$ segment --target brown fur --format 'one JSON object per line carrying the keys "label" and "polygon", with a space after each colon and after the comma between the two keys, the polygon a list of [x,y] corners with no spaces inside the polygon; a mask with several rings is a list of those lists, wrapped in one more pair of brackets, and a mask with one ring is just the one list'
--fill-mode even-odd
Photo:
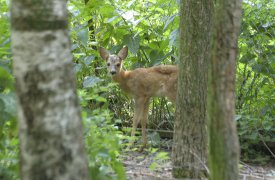
{"label": "brown fur", "polygon": [[133,121],[133,127],[131,135],[134,136],[136,131],[137,125],[141,122],[142,132],[142,139],[143,147],[145,147],[147,143],[146,127],[148,116],[149,106],[149,102],[151,97],[166,97],[175,104],[176,98],[177,86],[178,70],[177,66],[171,65],[163,65],[147,68],[138,68],[134,70],[130,71],[123,71],[122,66],[123,60],[127,57],[128,53],[128,48],[126,47],[122,48],[118,54],[119,55],[111,55],[104,48],[100,47],[99,50],[101,57],[106,60],[108,70],[112,75],[112,79],[119,84],[122,90],[134,98],[135,104],[135,109]]}

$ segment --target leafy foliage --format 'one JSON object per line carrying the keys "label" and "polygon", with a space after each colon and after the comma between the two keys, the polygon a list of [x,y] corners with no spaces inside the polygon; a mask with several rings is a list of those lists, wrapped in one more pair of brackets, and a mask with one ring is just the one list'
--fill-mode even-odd
{"label": "leafy foliage", "polygon": [[[243,156],[245,160],[262,162],[263,161],[262,157],[258,158],[255,158],[255,149],[262,151],[267,147],[263,145],[268,144],[275,147],[275,128],[274,124],[275,110],[275,90],[274,86],[275,68],[275,53],[274,49],[275,43],[275,26],[274,22],[275,10],[275,5],[271,1],[265,0],[258,1],[254,0],[250,1],[244,1],[243,6],[244,12],[243,14],[242,29],[239,42],[240,52],[240,57],[238,66],[237,83],[237,101],[236,105],[238,116],[238,128],[241,145],[244,153]],[[269,160],[268,156],[264,159]],[[267,154],[271,155],[268,151]]]}
{"label": "leafy foliage", "polygon": [[[91,175],[90,176],[96,179],[125,179],[124,168],[119,161],[118,157],[120,153],[120,140],[122,136],[121,131],[119,131],[117,126],[114,125],[112,113],[107,109],[108,105],[108,102],[104,95],[110,90],[111,86],[104,87],[102,84],[98,84],[88,88],[79,90],[79,94],[81,101],[82,109],[83,107],[82,115],[84,123],[84,131],[86,142],[86,150],[89,155],[89,166]],[[98,106],[98,108],[94,107]]]}
{"label": "leafy foliage", "polygon": [[8,22],[9,18],[8,11],[8,1],[0,0],[0,55],[0,179],[18,179],[18,145],[19,145],[17,136],[16,115],[16,104],[14,92],[14,79],[12,74],[11,65],[10,35]]}

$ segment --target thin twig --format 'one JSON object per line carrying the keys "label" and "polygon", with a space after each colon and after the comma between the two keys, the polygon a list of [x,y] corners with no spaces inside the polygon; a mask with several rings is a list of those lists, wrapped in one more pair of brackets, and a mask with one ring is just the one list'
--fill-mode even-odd
{"label": "thin twig", "polygon": [[275,155],[274,154],[268,146],[263,139],[263,136],[259,133],[260,138],[263,143],[268,150],[275,159]]}

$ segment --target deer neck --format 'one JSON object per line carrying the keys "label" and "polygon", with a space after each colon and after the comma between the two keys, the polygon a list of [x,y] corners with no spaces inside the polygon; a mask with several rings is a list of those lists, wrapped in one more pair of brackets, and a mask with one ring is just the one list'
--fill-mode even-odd
{"label": "deer neck", "polygon": [[120,72],[112,76],[113,81],[114,81],[120,84],[125,81],[125,73],[127,73],[123,70],[120,71]]}
{"label": "deer neck", "polygon": [[115,75],[112,76],[113,81],[118,83],[121,89],[127,93],[131,93],[130,87],[129,87],[127,83],[129,79],[129,75],[131,71],[127,71],[121,70],[120,72]]}

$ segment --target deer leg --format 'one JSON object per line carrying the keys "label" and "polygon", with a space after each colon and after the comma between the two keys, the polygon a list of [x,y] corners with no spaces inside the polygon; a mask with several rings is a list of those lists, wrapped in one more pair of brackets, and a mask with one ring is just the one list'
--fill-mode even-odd
{"label": "deer leg", "polygon": [[146,98],[144,102],[144,106],[142,108],[143,111],[141,119],[142,135],[142,145],[141,150],[143,150],[146,146],[148,141],[147,136],[146,126],[147,124],[148,118],[149,106],[149,102],[150,98]]}
{"label": "deer leg", "polygon": [[[139,122],[138,121],[139,117],[138,119],[139,114],[136,109],[135,107],[133,121],[132,128],[131,137],[134,137],[136,132],[137,127]],[[134,140],[132,140],[131,145],[133,144]]]}
{"label": "deer leg", "polygon": [[[134,109],[134,113],[133,122],[131,135],[132,139],[135,135],[137,127],[140,122],[140,118],[142,115],[142,108],[141,108],[143,105],[143,100],[144,102],[143,98],[139,97],[135,97],[137,98],[134,98],[135,105]],[[134,140],[133,138],[130,142],[130,146],[132,146],[134,144]]]}

